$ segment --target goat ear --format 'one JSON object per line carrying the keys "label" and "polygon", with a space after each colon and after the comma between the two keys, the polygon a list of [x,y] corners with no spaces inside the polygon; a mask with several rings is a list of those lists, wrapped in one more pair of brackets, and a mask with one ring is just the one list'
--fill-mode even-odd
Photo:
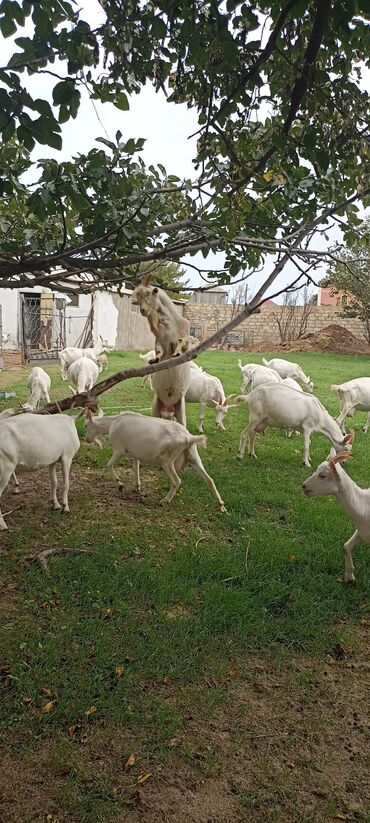
{"label": "goat ear", "polygon": [[148,286],[151,278],[152,278],[153,274],[154,273],[150,272],[146,274],[145,274],[141,281],[141,285],[146,286]]}
{"label": "goat ear", "polygon": [[334,447],[333,446],[330,450],[327,460],[333,459],[336,455],[336,452]]}
{"label": "goat ear", "polygon": [[338,476],[338,474],[334,460],[335,459],[330,459],[329,461],[329,465],[332,472],[337,476]]}
{"label": "goat ear", "polygon": [[352,443],[353,445],[355,435],[355,431],[352,429],[351,429],[349,434],[345,435],[343,442],[346,443]]}
{"label": "goat ear", "polygon": [[212,398],[211,397],[211,402],[216,406],[218,405],[217,401],[216,401]]}
{"label": "goat ear", "polygon": [[87,408],[86,411],[86,417],[90,420],[92,420],[93,416],[93,414],[90,408]]}

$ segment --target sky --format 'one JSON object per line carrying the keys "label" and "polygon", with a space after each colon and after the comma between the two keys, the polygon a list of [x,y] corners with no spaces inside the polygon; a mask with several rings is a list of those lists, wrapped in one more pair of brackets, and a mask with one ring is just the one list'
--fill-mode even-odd
{"label": "sky", "polygon": [[[114,140],[116,131],[120,130],[124,138],[147,138],[142,155],[147,164],[162,163],[168,172],[183,178],[195,178],[192,160],[196,152],[196,138],[188,137],[198,129],[196,114],[184,104],[169,104],[162,93],[157,94],[149,83],[139,94],[130,97],[130,110],[124,113],[110,104],[90,100],[86,90],[81,86],[81,105],[77,118],[63,125],[63,146],[60,152],[46,146],[36,146],[33,154],[34,158],[53,157],[58,160],[65,160],[80,152],[85,153],[96,145],[95,138],[101,136]],[[38,74],[30,78],[27,82],[31,92],[37,96],[51,99],[51,91],[57,80],[49,76]],[[104,20],[104,13],[97,0],[83,0],[80,4],[81,16],[94,27]],[[222,267],[223,262],[222,254],[209,255],[206,260],[199,254],[188,260],[204,268]],[[295,278],[298,272],[294,264],[288,264],[269,292],[274,292]],[[269,257],[261,273],[251,276],[249,292],[250,296],[260,285],[273,268],[273,258]],[[17,48],[11,38],[3,41],[2,56],[4,63]],[[191,285],[200,286],[203,282],[195,271],[188,267],[187,276]],[[340,231],[334,229],[329,232],[331,245],[342,237]],[[319,235],[314,244],[315,248],[323,248],[329,244]],[[324,266],[315,271],[314,277],[317,281],[326,273]],[[56,62],[52,68],[58,73],[58,67]],[[65,74],[61,66],[60,73]]]}

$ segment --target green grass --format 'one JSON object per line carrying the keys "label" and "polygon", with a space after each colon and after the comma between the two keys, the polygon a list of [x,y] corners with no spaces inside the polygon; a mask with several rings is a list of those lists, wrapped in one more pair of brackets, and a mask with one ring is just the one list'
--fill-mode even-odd
{"label": "green grass", "polygon": [[[348,644],[368,602],[368,547],[362,544],[354,552],[357,585],[346,588],[336,580],[343,571],[342,546],[353,526],[332,498],[305,500],[299,487],[310,472],[302,466],[302,438],[271,430],[256,442],[257,462],[245,457],[241,465],[235,460],[240,433],[247,421],[247,412],[242,406],[227,414],[224,434],[215,431],[213,410],[206,411],[205,426],[209,449],[200,453],[226,504],[228,515],[219,514],[206,486],[189,468],[182,474],[182,487],[169,508],[162,510],[157,503],[169,485],[166,477],[146,466],[142,467],[143,501],[135,498],[131,473],[127,471],[123,498],[115,489],[104,467],[111,452],[106,444],[102,451],[83,444],[75,461],[70,494],[71,516],[51,512],[42,493],[48,484],[42,474],[21,477],[21,492],[29,484],[24,510],[8,517],[9,533],[2,534],[4,585],[4,617],[0,640],[3,661],[12,668],[0,716],[0,728],[4,743],[15,741],[18,750],[31,752],[36,740],[53,738],[53,768],[67,759],[74,768],[57,795],[61,807],[78,821],[115,820],[117,802],[107,774],[86,790],[84,773],[75,752],[75,735],[121,734],[127,755],[133,746],[141,748],[141,769],[154,760],[166,762],[173,754],[167,743],[183,729],[186,712],[196,703],[198,715],[206,719],[225,698],[225,683],[230,666],[237,665],[247,677],[249,653],[272,654],[278,667],[287,650],[322,655],[345,637]],[[329,384],[370,374],[369,358],[304,353],[292,356],[314,380],[317,395],[333,415],[338,412],[338,401]],[[128,408],[150,410],[152,393],[135,379],[120,384],[101,398],[107,414]],[[235,353],[211,352],[200,357],[198,363],[220,377],[227,393],[238,392],[242,383]],[[348,471],[359,484],[369,484],[370,438],[361,432],[365,414],[355,416],[356,439]],[[48,576],[34,565],[18,563],[24,554],[53,545],[89,549],[89,555],[51,558]],[[313,468],[328,454],[328,440],[313,435],[310,449]],[[134,352],[109,355],[110,372],[139,363]],[[53,400],[65,397],[67,384],[60,381],[57,366],[50,366]],[[198,408],[187,407],[189,429],[195,432]],[[201,766],[206,772],[214,767],[212,751],[206,751]],[[21,403],[28,396],[24,382],[14,386]],[[257,804],[258,792],[244,795],[245,806]],[[6,492],[2,510],[11,509],[14,498]],[[167,677],[178,698],[169,702]],[[51,713],[42,714],[42,705],[55,700]],[[185,760],[192,756],[184,745],[181,755]],[[241,359],[261,362],[260,354]],[[115,667],[124,667],[124,674],[117,679]],[[97,712],[84,714],[93,705]]]}

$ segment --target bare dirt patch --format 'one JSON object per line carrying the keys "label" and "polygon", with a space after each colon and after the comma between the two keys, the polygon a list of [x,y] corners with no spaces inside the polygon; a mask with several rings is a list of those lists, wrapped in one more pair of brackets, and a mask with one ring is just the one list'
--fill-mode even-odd
{"label": "bare dirt patch", "polygon": [[[247,823],[315,821],[368,821],[370,805],[369,770],[370,766],[369,709],[370,704],[369,619],[365,618],[357,634],[355,652],[337,646],[323,659],[287,653],[279,662],[269,657],[246,657],[237,661],[238,668],[231,668],[226,682],[208,685],[223,689],[224,701],[216,706],[206,720],[199,711],[196,693],[185,703],[180,689],[172,684],[168,689],[168,701],[182,711],[183,725],[178,737],[167,741],[171,756],[166,763],[146,752],[146,741],[129,739],[124,729],[109,728],[107,723],[96,727],[74,745],[73,768],[84,780],[75,786],[76,796],[80,794],[86,781],[112,798],[112,820],[121,823]],[[78,823],[80,816],[63,807],[63,785],[71,769],[56,769],[52,739],[36,742],[30,755],[9,746],[2,759],[0,812],[7,823],[42,822],[51,814],[61,823]],[[124,764],[130,751],[135,751],[135,765],[125,772]],[[14,774],[23,775],[20,781],[14,781]]]}
{"label": "bare dirt patch", "polygon": [[327,352],[351,355],[365,354],[370,355],[370,348],[365,341],[359,339],[343,326],[336,324],[331,324],[315,334],[309,334],[300,339],[281,344],[277,344],[273,341],[268,339],[261,341],[249,349],[250,352],[260,353],[268,351],[275,352]]}

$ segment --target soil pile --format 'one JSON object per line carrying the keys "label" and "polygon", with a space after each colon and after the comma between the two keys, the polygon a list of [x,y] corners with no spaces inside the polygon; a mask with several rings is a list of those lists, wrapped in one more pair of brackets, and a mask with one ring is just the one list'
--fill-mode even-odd
{"label": "soil pile", "polygon": [[277,344],[270,340],[262,340],[248,351],[257,352],[311,352],[332,352],[332,353],[353,355],[360,354],[366,354],[370,355],[370,348],[365,341],[354,336],[349,330],[342,326],[337,324],[331,324],[315,334],[311,333],[297,340],[281,344]]}

